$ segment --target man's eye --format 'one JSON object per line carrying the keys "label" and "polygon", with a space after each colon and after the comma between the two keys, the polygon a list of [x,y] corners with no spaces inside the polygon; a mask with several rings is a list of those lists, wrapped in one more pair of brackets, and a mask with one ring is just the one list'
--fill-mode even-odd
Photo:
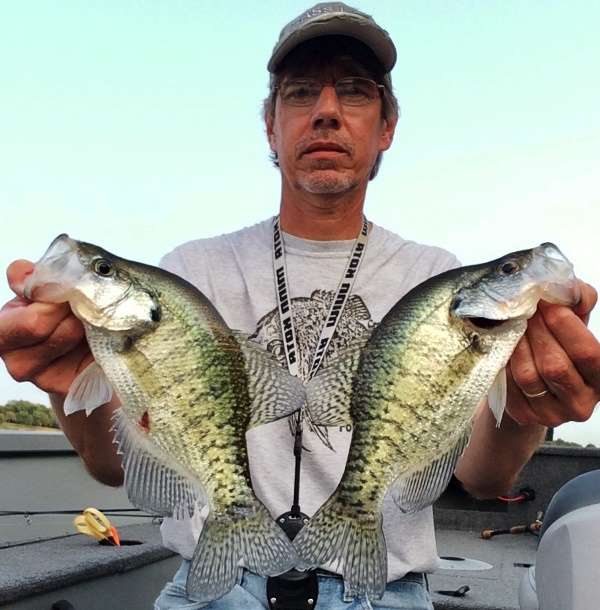
{"label": "man's eye", "polygon": [[281,94],[283,101],[292,105],[307,106],[315,102],[320,93],[321,87],[319,83],[302,80],[286,82],[281,88]]}
{"label": "man's eye", "polygon": [[338,85],[338,89],[340,94],[353,95],[362,94],[363,92],[361,91],[359,86],[354,83],[345,83]]}
{"label": "man's eye", "polygon": [[364,93],[355,88],[353,89],[346,89],[339,92],[339,97],[343,99],[370,99]]}
{"label": "man's eye", "polygon": [[295,85],[287,88],[285,92],[285,99],[290,100],[302,100],[309,99],[313,97],[314,93],[312,88],[306,85]]}
{"label": "man's eye", "polygon": [[343,100],[370,100],[370,92],[363,86],[359,83],[351,82],[346,83],[340,83],[337,87],[337,95]]}
{"label": "man's eye", "polygon": [[298,87],[291,89],[288,93],[289,97],[300,98],[306,97],[311,94],[310,93],[309,89],[306,87]]}

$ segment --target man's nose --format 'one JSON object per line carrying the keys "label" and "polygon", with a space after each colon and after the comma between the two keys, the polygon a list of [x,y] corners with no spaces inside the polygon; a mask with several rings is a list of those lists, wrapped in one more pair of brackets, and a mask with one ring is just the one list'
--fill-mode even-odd
{"label": "man's nose", "polygon": [[313,129],[339,129],[341,125],[341,106],[335,88],[330,85],[326,85],[322,89],[318,99],[315,104],[312,110],[312,117],[311,121]]}

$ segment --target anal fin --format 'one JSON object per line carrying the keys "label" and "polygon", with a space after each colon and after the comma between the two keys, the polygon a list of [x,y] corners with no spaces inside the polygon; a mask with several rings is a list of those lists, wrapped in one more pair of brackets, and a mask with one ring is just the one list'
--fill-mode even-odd
{"label": "anal fin", "polygon": [[177,471],[173,465],[165,464],[164,459],[142,431],[124,413],[122,409],[118,409],[113,416],[115,437],[114,441],[118,446],[119,453],[123,454],[122,464],[124,471],[125,485],[128,496],[133,505],[143,510],[165,516],[173,516],[177,518],[192,516],[197,504],[205,504],[206,496],[199,482],[193,482],[181,472]]}
{"label": "anal fin", "polygon": [[458,460],[468,443],[471,433],[472,427],[470,423],[454,444],[432,462],[407,476],[399,476],[391,487],[389,493],[391,493],[395,503],[402,512],[413,513],[434,503],[445,490],[451,478]]}

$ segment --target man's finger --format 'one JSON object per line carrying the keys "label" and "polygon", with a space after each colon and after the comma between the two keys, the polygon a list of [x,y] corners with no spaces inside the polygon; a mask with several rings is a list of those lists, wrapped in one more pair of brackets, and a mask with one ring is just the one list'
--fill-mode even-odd
{"label": "man's finger", "polygon": [[[597,302],[598,294],[594,287],[580,280],[579,281],[581,296],[580,301],[570,309],[581,319],[587,324],[589,320],[590,314],[594,308]],[[555,308],[560,306],[544,301],[540,301],[537,308],[544,313],[549,309]]]}
{"label": "man's finger", "polygon": [[64,318],[46,340],[30,347],[24,347],[2,354],[7,368],[12,377],[19,381],[30,381],[50,366],[52,362],[63,356],[72,350],[84,340],[85,334],[82,325],[73,315]]}
{"label": "man's finger", "polygon": [[47,392],[66,395],[73,381],[77,376],[93,359],[86,341],[81,341],[77,347],[55,361],[46,369],[32,379],[33,383]]}
{"label": "man's finger", "polygon": [[569,308],[560,306],[545,307],[542,312],[545,324],[587,384],[593,387],[600,393],[600,343],[579,317]]}
{"label": "man's finger", "polygon": [[553,396],[538,397],[529,401],[538,412],[552,407],[551,419],[555,422],[571,420],[582,421],[588,419],[595,403],[593,396],[593,390],[587,385],[562,347],[547,327],[542,315],[538,313],[529,320],[527,333],[538,372],[549,390],[558,400],[552,406]]}
{"label": "man's finger", "polygon": [[507,412],[510,417],[518,423],[522,425],[531,425],[539,423],[539,417],[533,409],[527,400],[524,399],[521,388],[516,383],[513,377],[512,370],[512,361],[509,365],[509,370],[511,374],[507,375],[507,389],[508,393],[507,408]]}
{"label": "man's finger", "polygon": [[597,302],[598,294],[594,287],[580,280],[581,298],[578,304],[572,310],[579,316],[589,316]]}
{"label": "man's finger", "polygon": [[547,389],[544,381],[538,371],[533,353],[527,335],[524,335],[519,341],[510,360],[510,364],[513,380],[523,393],[531,395],[537,394]]}
{"label": "man's finger", "polygon": [[68,304],[28,303],[17,297],[9,302],[0,312],[0,354],[24,347],[28,347],[42,342],[47,339],[67,316],[72,315]]}

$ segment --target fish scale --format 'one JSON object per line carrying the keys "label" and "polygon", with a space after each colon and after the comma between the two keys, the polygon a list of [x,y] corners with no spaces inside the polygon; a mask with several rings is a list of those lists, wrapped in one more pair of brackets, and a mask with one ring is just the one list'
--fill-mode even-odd
{"label": "fish scale", "polygon": [[[499,423],[506,402],[504,368],[540,299],[572,305],[578,301],[578,287],[570,264],[553,244],[543,244],[537,248],[510,254],[490,263],[452,270],[427,280],[404,296],[384,317],[363,347],[357,366],[352,355],[345,355],[307,385],[308,401],[307,410],[314,423],[332,425],[352,422],[353,432],[346,468],[337,489],[293,541],[305,569],[329,563],[338,564],[344,576],[346,598],[361,596],[381,599],[387,579],[387,553],[382,531],[382,509],[385,496],[390,493],[400,511],[410,513],[431,504],[442,493],[469,438],[475,411],[490,391],[489,405]],[[355,371],[346,402],[339,388],[348,388],[348,371]]]}
{"label": "fish scale", "polygon": [[[191,470],[210,474],[199,477],[202,485],[210,489],[212,508],[218,511],[226,510],[233,503],[249,502],[251,498],[246,448],[243,440],[248,420],[247,395],[243,362],[239,348],[231,341],[225,354],[231,358],[230,369],[213,366],[224,340],[201,329],[208,324],[202,310],[192,315],[188,309],[163,307],[163,323],[149,335],[142,336],[126,351],[115,354],[109,351],[103,359],[99,354],[102,363],[115,358],[122,359],[125,383],[116,387],[122,400],[129,404],[134,397],[135,414],[141,416],[141,411],[148,411],[152,428],[148,434],[163,450],[168,449],[174,459]],[[223,462],[224,453],[229,453],[230,470],[214,473],[214,462]],[[233,382],[236,386],[233,391],[215,396],[206,386],[231,386]],[[190,372],[178,385],[172,385],[171,370],[185,370]],[[219,455],[211,458],[215,444],[220,446]],[[132,374],[138,383],[133,384],[129,381]],[[240,489],[245,492],[240,498]]]}
{"label": "fish scale", "polygon": [[275,358],[240,333],[229,329],[212,304],[194,286],[163,270],[117,257],[102,249],[61,235],[53,242],[28,279],[24,291],[32,299],[48,302],[68,302],[75,315],[82,321],[95,360],[73,382],[65,401],[65,414],[84,409],[88,413],[107,402],[114,389],[122,403],[114,422],[115,441],[122,456],[126,491],[132,503],[143,510],[177,518],[189,517],[204,504],[209,508],[192,560],[186,586],[189,598],[207,603],[229,592],[236,583],[240,562],[260,575],[276,575],[292,568],[297,561],[293,545],[252,491],[245,437],[247,428],[286,417],[303,406],[305,394],[302,382],[280,367]]}

